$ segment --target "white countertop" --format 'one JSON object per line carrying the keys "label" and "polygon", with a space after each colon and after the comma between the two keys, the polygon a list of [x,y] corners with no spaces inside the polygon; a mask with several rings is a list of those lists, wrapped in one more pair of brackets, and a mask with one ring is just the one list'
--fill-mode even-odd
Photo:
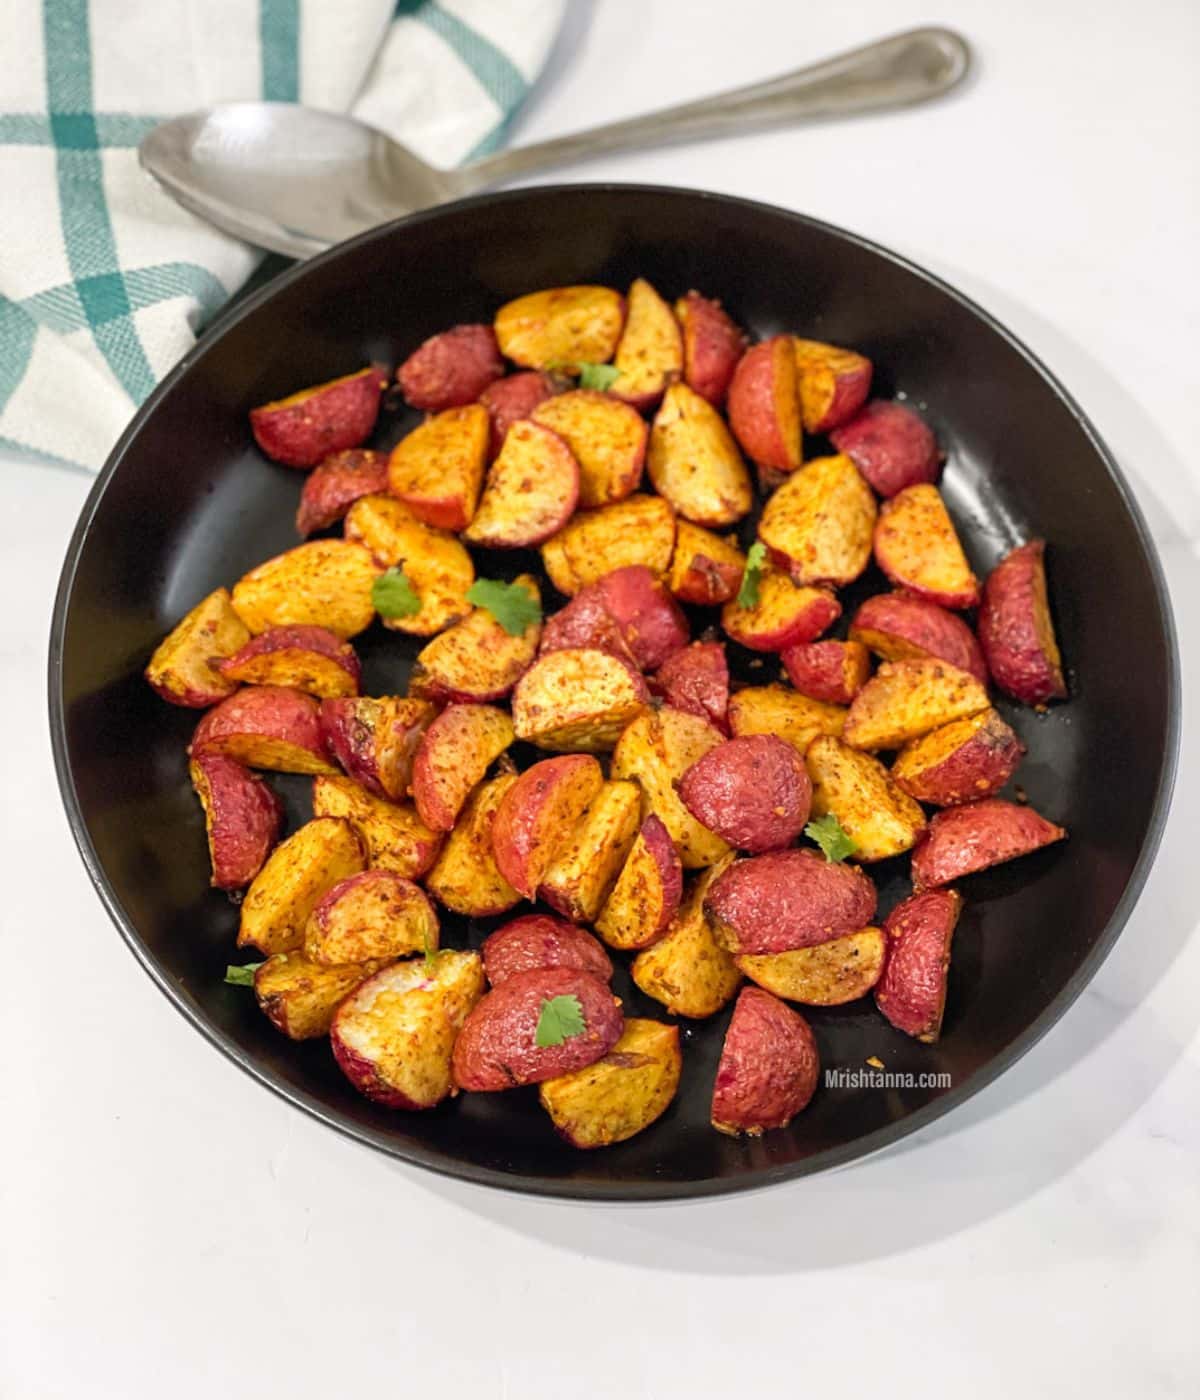
{"label": "white countertop", "polygon": [[611,0],[574,7],[551,73],[516,133],[527,140],[754,79],[915,22],[953,22],[977,45],[979,75],[957,99],[901,114],[595,163],[580,175],[711,187],[802,209],[873,237],[943,274],[994,312],[1043,357],[1078,397],[1124,465],[1155,533],[1173,590],[1189,694],[1176,804],[1158,862],[1118,947],[1073,1009],[1017,1066],[946,1121],[864,1164],[772,1191],[695,1206],[592,1209],[485,1192],[401,1166],[334,1135],[254,1084],[212,1050],[160,996],[126,951],[87,882],[60,809],[49,753],[44,703],[46,635],[59,562],[90,482],[67,472],[0,458],[7,507],[0,519],[0,721],[8,736],[0,824],[5,884],[0,1000],[7,1048],[0,1089],[6,1134],[0,1183],[0,1395],[9,1400],[416,1395],[602,1400],[746,1393],[781,1382],[809,1394],[1033,1395],[1186,1396],[1200,1388],[1200,1331],[1195,1314],[1200,1228],[1200,949],[1194,898],[1200,774],[1196,686],[1200,663],[1200,408],[1196,356],[1200,11],[1191,0],[1145,0],[1138,6],[962,0],[935,13],[903,0],[838,5]]}

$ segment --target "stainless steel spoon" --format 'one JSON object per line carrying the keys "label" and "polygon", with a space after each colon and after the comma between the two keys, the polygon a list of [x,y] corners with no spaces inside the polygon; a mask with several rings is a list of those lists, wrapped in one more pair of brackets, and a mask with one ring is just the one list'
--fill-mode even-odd
{"label": "stainless steel spoon", "polygon": [[230,103],[167,121],[150,132],[138,149],[141,163],[180,204],[224,230],[261,247],[303,259],[379,223],[474,193],[482,188],[608,152],[727,135],[750,129],[915,104],[947,93],[966,76],[971,54],[965,39],[942,27],[912,29],[759,84],[523,148],[506,150],[454,170],[437,170],[384,134],[349,117],[290,104]]}

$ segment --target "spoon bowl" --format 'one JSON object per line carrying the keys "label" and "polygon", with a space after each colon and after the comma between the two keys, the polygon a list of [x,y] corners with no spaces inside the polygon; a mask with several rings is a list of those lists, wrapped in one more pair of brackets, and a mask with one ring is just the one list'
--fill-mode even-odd
{"label": "spoon bowl", "polygon": [[221,105],[162,123],[147,136],[140,150],[141,161],[185,208],[250,242],[297,257],[307,257],[379,223],[452,200],[465,192],[459,171],[439,171],[378,130],[347,116],[285,103],[247,102]]}

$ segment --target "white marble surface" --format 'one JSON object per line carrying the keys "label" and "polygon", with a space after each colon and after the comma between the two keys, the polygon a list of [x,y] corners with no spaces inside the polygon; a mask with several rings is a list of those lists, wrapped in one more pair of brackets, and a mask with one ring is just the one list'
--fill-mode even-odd
{"label": "white marble surface", "polygon": [[1184,1396],[1200,1387],[1196,1284],[1200,1245],[1200,942],[1194,932],[1200,573],[1200,433],[1194,341],[1200,326],[1196,257],[1199,14],[1192,0],[1144,0],[1139,6],[963,0],[935,11],[899,0],[840,5],[610,0],[575,8],[552,73],[517,133],[529,139],[761,76],[905,24],[936,18],[959,25],[978,46],[979,76],[953,104],[832,127],[604,161],[586,174],[713,187],[807,210],[891,244],[960,284],[1041,353],[1082,401],[1121,460],[1151,521],[1174,590],[1188,690],[1183,762],[1172,820],[1144,896],[1114,953],[1071,1013],[1015,1068],[945,1123],[858,1167],[775,1191],[695,1207],[586,1209],[485,1193],[404,1168],[340,1139],[264,1092],[215,1054],[158,995],[119,941],[84,876],[59,807],[48,750],[44,697],[46,634],[58,564],[89,482],[67,473],[0,459],[7,508],[0,516],[0,722],[8,736],[0,816],[5,887],[0,1001],[7,1051],[0,1077],[5,1146],[0,1182],[0,1394],[7,1400],[412,1394],[497,1397],[707,1396],[781,1382],[813,1394],[1031,1395]]}

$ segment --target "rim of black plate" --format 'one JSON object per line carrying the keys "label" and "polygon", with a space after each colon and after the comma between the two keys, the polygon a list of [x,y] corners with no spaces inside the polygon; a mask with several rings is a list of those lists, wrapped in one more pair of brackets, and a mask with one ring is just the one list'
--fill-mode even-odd
{"label": "rim of black plate", "polygon": [[[1158,553],[1139,505],[1112,454],[1081,407],[1039,357],[982,306],[924,267],[869,239],[835,225],[764,202],[683,187],[636,183],[572,182],[484,194],[437,207],[371,229],[285,271],[219,317],[144,402],[116,444],[90,492],[69,543],[56,594],[50,637],[48,675],[51,742],[59,789],[71,831],[93,885],[130,950],[161,991],[190,1023],[232,1062],[275,1094],[341,1134],[414,1166],[479,1185],[535,1196],[590,1202],[636,1203],[705,1198],[756,1190],[845,1165],[878,1152],[947,1115],[999,1077],[1037,1043],[1073,1004],[1110,952],[1141,894],[1162,838],[1177,772],[1181,722],[1180,657],[1170,598]],[[1165,745],[1153,808],[1133,872],[1110,919],[1060,992],[1027,1029],[961,1084],[902,1118],[844,1145],[793,1162],[700,1181],[585,1181],[506,1172],[447,1156],[439,1150],[352,1122],[308,1093],[282,1082],[207,1020],[206,1016],[150,953],[101,866],[83,818],[68,758],[62,668],[63,643],[78,561],[101,498],[135,439],[181,377],[232,328],[313,268],[404,228],[451,216],[462,209],[586,192],[659,197],[732,206],[818,229],[869,252],[919,278],[964,307],[1022,356],[1066,407],[1106,469],[1133,522],[1150,568],[1169,662]]]}

